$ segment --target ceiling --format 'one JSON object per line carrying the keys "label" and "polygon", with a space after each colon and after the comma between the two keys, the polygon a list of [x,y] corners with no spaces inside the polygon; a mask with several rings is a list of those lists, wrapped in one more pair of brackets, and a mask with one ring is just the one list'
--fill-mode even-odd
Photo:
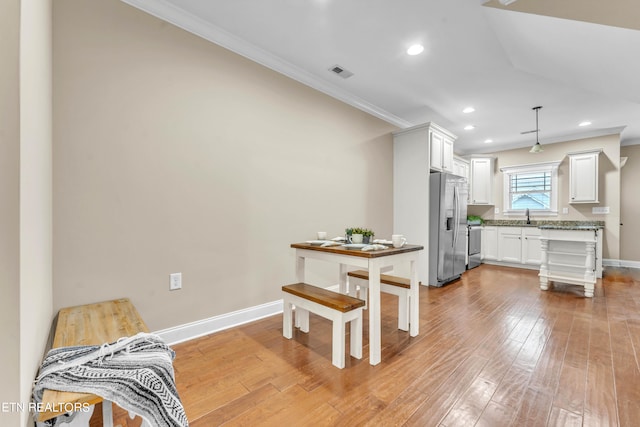
{"label": "ceiling", "polygon": [[[488,152],[533,145],[536,133],[520,134],[535,129],[535,105],[544,107],[539,111],[539,140],[543,144],[620,132],[622,145],[640,144],[640,3],[634,0],[585,1],[581,0],[519,0],[505,7],[496,0],[406,0],[401,1],[369,0],[121,0],[403,128],[430,121],[437,123],[457,135],[455,150],[461,154]],[[406,49],[415,42],[425,46],[424,52],[416,56],[406,55]],[[354,75],[345,80],[329,70],[337,64]],[[466,114],[462,110],[472,105],[476,111]],[[584,121],[591,121],[591,126],[577,126]],[[476,126],[471,130],[463,130],[466,125]]]}

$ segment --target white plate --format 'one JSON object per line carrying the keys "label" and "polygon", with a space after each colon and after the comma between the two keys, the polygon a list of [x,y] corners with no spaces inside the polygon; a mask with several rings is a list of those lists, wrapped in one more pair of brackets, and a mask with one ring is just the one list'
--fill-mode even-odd
{"label": "white plate", "polygon": [[352,244],[347,244],[341,245],[344,247],[350,249],[360,249],[366,246],[369,246],[366,244],[358,244],[350,243]]}
{"label": "white plate", "polygon": [[321,245],[327,242],[327,240],[310,240],[305,242],[308,243],[312,245]]}

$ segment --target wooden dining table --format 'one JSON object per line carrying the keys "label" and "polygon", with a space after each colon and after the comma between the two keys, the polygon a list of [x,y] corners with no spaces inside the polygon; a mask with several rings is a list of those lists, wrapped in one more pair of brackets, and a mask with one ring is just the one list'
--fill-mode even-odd
{"label": "wooden dining table", "polygon": [[381,304],[380,275],[403,263],[409,263],[410,279],[410,287],[409,330],[410,336],[417,336],[419,332],[419,283],[417,274],[418,252],[424,250],[423,246],[407,244],[399,248],[390,247],[386,249],[368,251],[364,251],[359,248],[348,248],[340,245],[332,246],[324,246],[308,243],[294,243],[290,246],[296,250],[296,274],[298,282],[305,282],[305,259],[314,259],[339,264],[339,288],[341,293],[347,293],[347,274],[350,267],[356,267],[367,270],[369,274],[369,298],[368,302],[369,322],[369,360],[371,365],[378,365],[381,361]]}

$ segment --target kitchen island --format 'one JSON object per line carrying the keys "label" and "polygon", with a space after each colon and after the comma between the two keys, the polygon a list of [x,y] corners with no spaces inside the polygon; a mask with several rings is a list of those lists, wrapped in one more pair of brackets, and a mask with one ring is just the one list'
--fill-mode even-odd
{"label": "kitchen island", "polygon": [[600,227],[593,225],[576,225],[572,226],[550,225],[538,226],[541,230],[541,263],[539,276],[541,290],[548,290],[551,281],[556,281],[584,286],[584,297],[593,297],[596,278],[596,246],[599,240],[598,233]]}
{"label": "kitchen island", "polygon": [[604,226],[604,221],[530,221],[505,219],[507,220],[484,220],[482,246],[482,262],[513,267],[536,269],[540,271],[540,285],[542,290],[547,290],[551,281],[563,282],[585,286],[585,296],[592,296],[595,280],[602,277],[602,234]]}

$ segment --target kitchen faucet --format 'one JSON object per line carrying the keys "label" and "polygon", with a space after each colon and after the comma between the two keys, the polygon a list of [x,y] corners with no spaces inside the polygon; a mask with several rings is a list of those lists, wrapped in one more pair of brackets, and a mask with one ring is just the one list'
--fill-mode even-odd
{"label": "kitchen faucet", "polygon": [[526,218],[527,216],[527,220],[526,224],[531,224],[530,217],[530,212],[529,208],[526,208],[525,212]]}

